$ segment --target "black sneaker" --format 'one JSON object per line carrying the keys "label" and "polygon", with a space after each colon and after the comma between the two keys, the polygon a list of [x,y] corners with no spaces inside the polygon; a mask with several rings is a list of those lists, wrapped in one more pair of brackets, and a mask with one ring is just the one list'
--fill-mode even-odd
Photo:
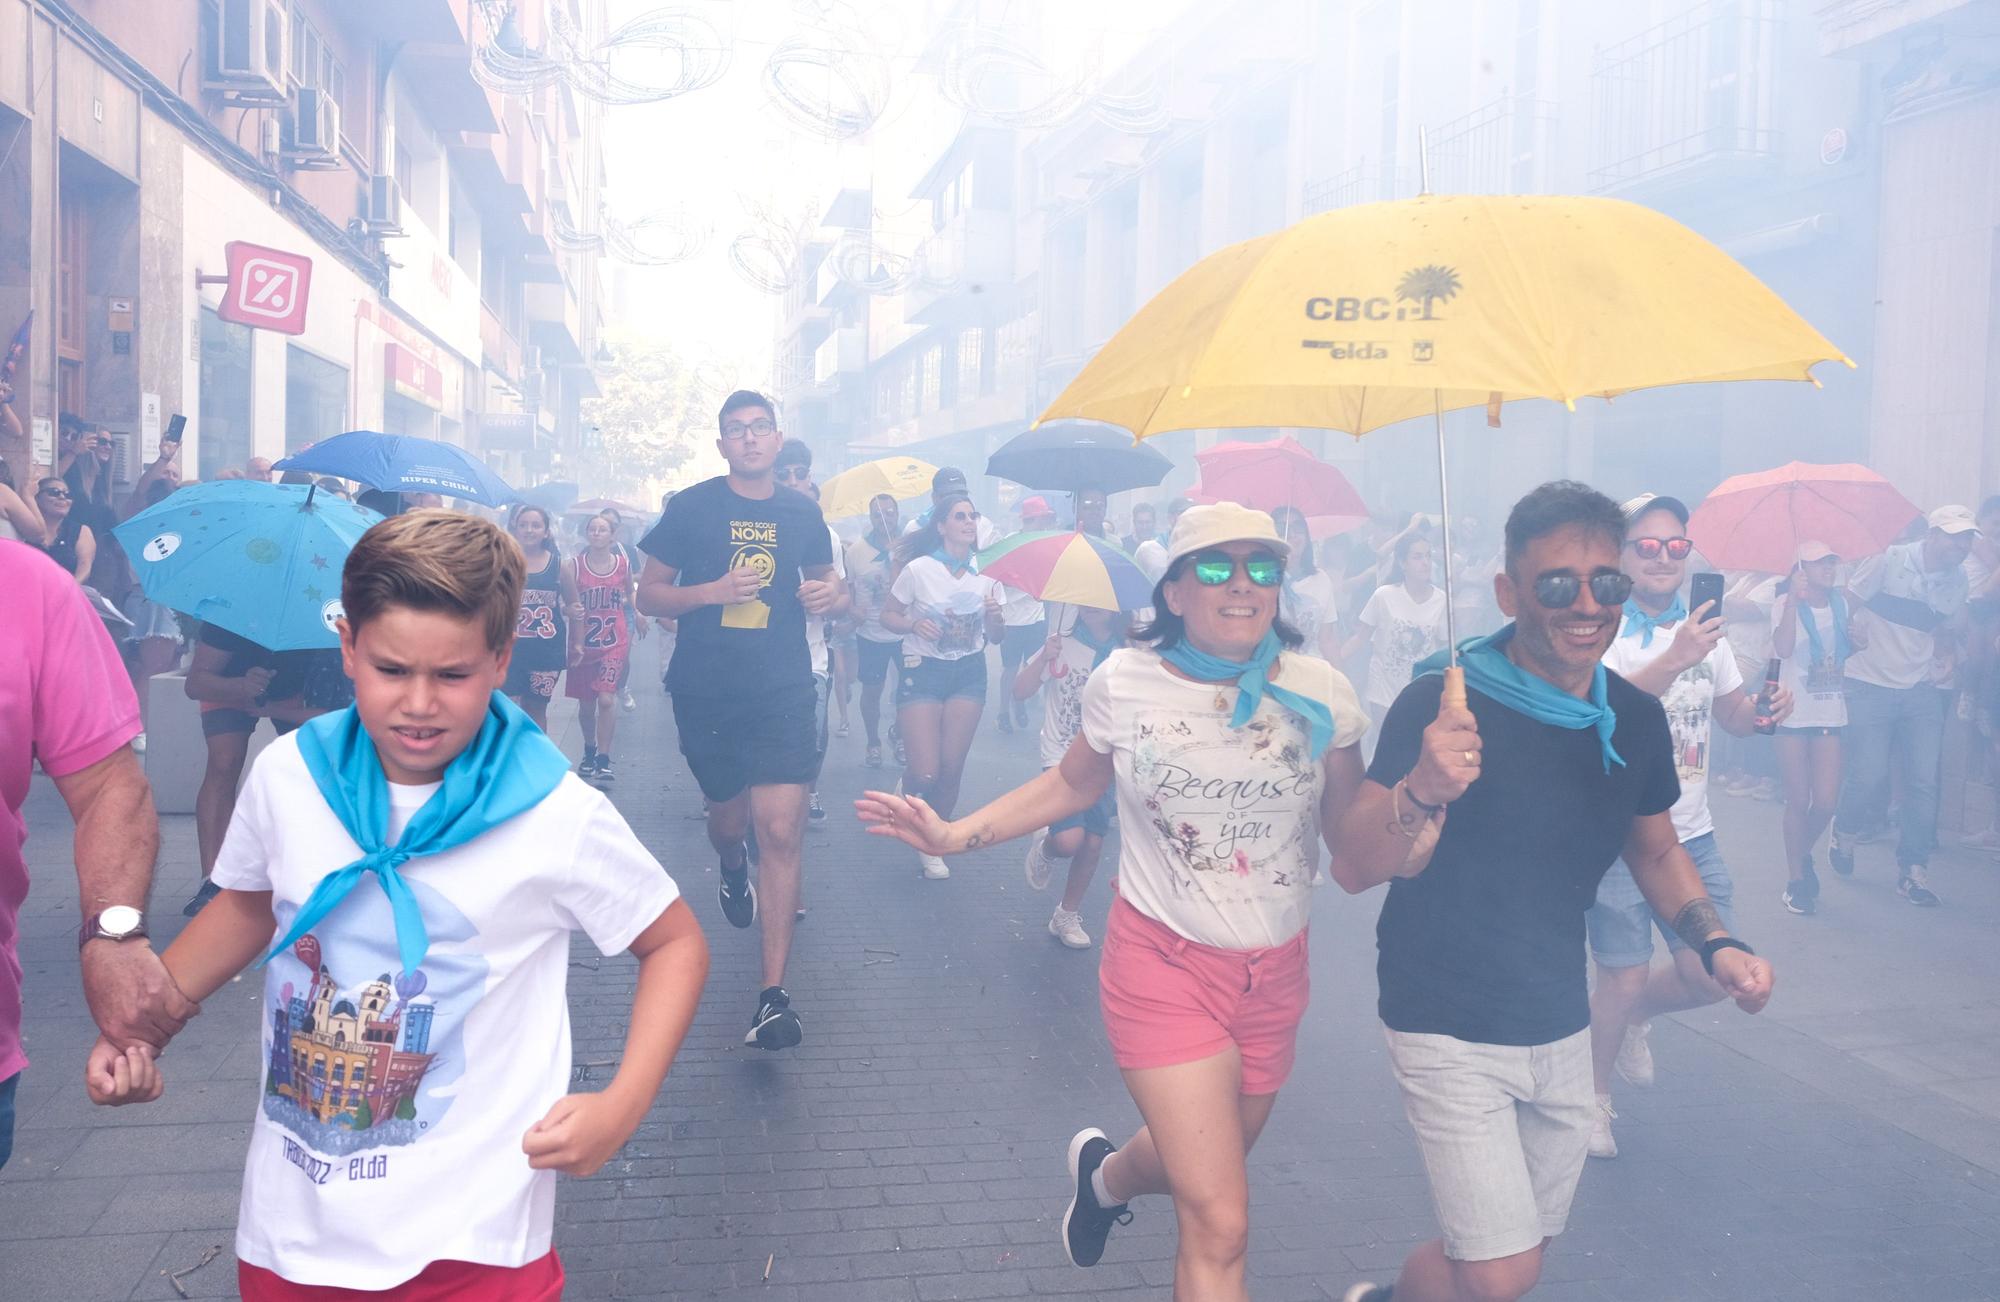
{"label": "black sneaker", "polygon": [[1852,848],[1836,838],[1829,844],[1828,851],[1829,864],[1837,874],[1843,877],[1851,877],[1855,869],[1855,862]]}
{"label": "black sneaker", "polygon": [[610,754],[606,753],[598,755],[593,774],[598,783],[607,784],[615,781]]}
{"label": "black sneaker", "polygon": [[755,922],[757,914],[757,900],[755,888],[749,877],[747,859],[732,870],[725,861],[721,866],[721,881],[719,900],[726,919],[736,928],[748,928]]}
{"label": "black sneaker", "polygon": [[586,778],[594,777],[598,770],[599,759],[597,753],[593,750],[587,750],[577,766],[576,771],[579,776]]}
{"label": "black sneaker", "polygon": [[221,889],[211,880],[204,879],[197,891],[185,904],[182,911],[185,917],[194,917],[212,900],[219,894]]}
{"label": "black sneaker", "polygon": [[1790,912],[1800,915],[1812,915],[1816,913],[1818,896],[1820,892],[1819,881],[1809,859],[1802,877],[1788,882],[1782,896],[1783,904]]}
{"label": "black sneaker", "polygon": [[1927,866],[1920,864],[1900,866],[1897,892],[1910,904],[1922,907],[1935,907],[1940,904],[1940,897],[1928,886]]}
{"label": "black sneaker", "polygon": [[1116,1225],[1129,1223],[1132,1214],[1124,1203],[1106,1207],[1100,1204],[1093,1188],[1093,1177],[1106,1158],[1116,1151],[1102,1130],[1092,1127],[1078,1132],[1069,1143],[1067,1159],[1074,1186],[1073,1198],[1063,1218],[1062,1227],[1065,1251],[1072,1264],[1079,1267],[1092,1267],[1100,1260],[1111,1229]]}
{"label": "black sneaker", "polygon": [[825,825],[828,815],[815,791],[809,797],[808,820],[809,824],[815,826]]}
{"label": "black sneaker", "polygon": [[773,986],[763,991],[749,1030],[743,1039],[746,1046],[775,1050],[790,1048],[799,1044],[803,1038],[802,1022],[799,1016],[790,1006],[788,993],[781,987]]}

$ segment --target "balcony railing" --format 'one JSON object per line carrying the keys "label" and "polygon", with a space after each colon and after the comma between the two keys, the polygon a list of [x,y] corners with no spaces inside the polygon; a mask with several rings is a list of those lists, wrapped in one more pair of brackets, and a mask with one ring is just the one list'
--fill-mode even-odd
{"label": "balcony railing", "polygon": [[1539,193],[1548,189],[1551,176],[1550,153],[1555,139],[1556,104],[1526,96],[1502,96],[1456,120],[1441,125],[1429,135],[1431,189],[1438,193],[1489,194]]}
{"label": "balcony railing", "polygon": [[1419,180],[1413,171],[1403,168],[1391,168],[1364,160],[1335,175],[1305,184],[1302,198],[1303,214],[1309,215],[1366,202],[1415,196]]}
{"label": "balcony railing", "polygon": [[1775,156],[1780,144],[1774,105],[1781,22],[1775,0],[1709,0],[1596,55],[1593,67],[1593,136],[1589,180],[1596,190],[1612,189],[1715,160],[1755,161]]}

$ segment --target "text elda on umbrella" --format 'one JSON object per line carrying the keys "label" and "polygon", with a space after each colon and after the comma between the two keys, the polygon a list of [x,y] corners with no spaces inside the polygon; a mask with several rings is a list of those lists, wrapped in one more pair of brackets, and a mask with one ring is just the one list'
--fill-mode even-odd
{"label": "text elda on umbrella", "polygon": [[1386,341],[1368,340],[1325,340],[1307,339],[1301,341],[1301,346],[1310,349],[1323,349],[1327,351],[1330,360],[1387,360],[1389,356]]}

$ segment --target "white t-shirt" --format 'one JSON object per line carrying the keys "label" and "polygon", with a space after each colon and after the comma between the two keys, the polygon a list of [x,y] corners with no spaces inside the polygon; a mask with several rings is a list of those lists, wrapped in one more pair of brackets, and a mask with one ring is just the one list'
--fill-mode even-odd
{"label": "white t-shirt", "polygon": [[1378,586],[1357,618],[1372,631],[1366,698],[1370,705],[1388,707],[1411,681],[1414,664],[1444,647],[1446,636],[1446,600],[1442,590],[1433,586],[1429,598],[1419,604],[1400,583]]}
{"label": "white t-shirt", "polygon": [[1157,585],[1169,567],[1170,559],[1167,547],[1157,539],[1148,539],[1140,544],[1133,554],[1134,561],[1152,584]]}
{"label": "white t-shirt", "polygon": [[1046,614],[1042,601],[1025,591],[1002,585],[1002,622],[1008,628],[1028,627],[1043,621]]}
{"label": "white t-shirt", "polygon": [[[824,677],[830,676],[830,661],[827,643],[827,619],[808,615],[806,619],[806,640],[814,674]],[[844,581],[847,574],[845,551],[837,532],[831,526],[827,526],[835,575]]]}
{"label": "white t-shirt", "polygon": [[[1845,675],[1873,685],[1900,691],[1931,682],[1936,645],[1932,628],[1938,619],[1957,615],[1967,600],[1967,581],[1962,565],[1933,573],[1923,567],[1923,540],[1888,548],[1883,554],[1864,559],[1856,566],[1849,585],[1855,626],[1863,628],[1866,645],[1855,651],[1844,668]],[[1889,615],[1861,605],[1879,597]]]}
{"label": "white t-shirt", "polygon": [[[1660,698],[1670,726],[1681,793],[1670,814],[1678,837],[1682,843],[1715,830],[1707,796],[1714,699],[1741,691],[1745,681],[1727,636],[1720,639],[1704,660],[1679,675]],[[1619,634],[1602,659],[1606,667],[1626,678],[1650,665],[1671,647],[1676,625],[1656,627],[1651,645],[1643,648],[1639,634],[1627,635],[1628,621],[1621,621]]]}
{"label": "white t-shirt", "polygon": [[[1847,721],[1842,664],[1833,658],[1835,645],[1833,612],[1830,607],[1800,606],[1794,618],[1800,621],[1793,653],[1781,661],[1781,683],[1794,697],[1794,710],[1781,726],[1795,729],[1844,727]],[[1825,657],[1816,663],[1811,660],[1811,643],[1802,624],[1804,619],[1812,619]]]}
{"label": "white t-shirt", "polygon": [[1096,650],[1077,636],[1064,636],[1052,663],[1045,663],[1043,675],[1043,722],[1040,737],[1040,756],[1044,769],[1058,765],[1082,727],[1084,689],[1095,668]]}
{"label": "white t-shirt", "polygon": [[1338,601],[1337,586],[1331,576],[1322,569],[1294,580],[1289,569],[1281,593],[1281,615],[1304,636],[1303,653],[1317,656],[1322,655],[1321,632],[1323,627],[1338,620]]}
{"label": "white t-shirt", "polygon": [[955,575],[940,561],[929,555],[910,560],[894,581],[890,592],[905,605],[912,620],[933,619],[941,629],[936,641],[911,633],[904,636],[902,644],[903,655],[950,660],[982,652],[985,646],[984,605],[989,596],[998,601],[1004,592],[999,584],[968,569]]}
{"label": "white t-shirt", "polygon": [[[422,911],[431,944],[417,975],[401,972],[391,906],[371,873],[311,933],[264,968],[260,1107],[254,1120],[239,1210],[236,1255],[295,1283],[386,1290],[440,1259],[518,1267],[550,1250],[557,1173],[530,1170],[521,1138],[570,1087],[571,1040],[566,988],[571,932],[582,930],[605,955],[621,952],[679,896],[675,884],[601,793],[570,774],[541,804],[462,846],[402,867]],[[217,886],[270,892],[281,936],[319,880],[361,855],[317,789],[293,736],[274,742],[251,768],[213,871]],[[390,786],[393,839],[436,788]]]}
{"label": "white t-shirt", "polygon": [[[1116,650],[1090,677],[1083,693],[1082,734],[1095,751],[1113,756],[1121,827],[1117,892],[1142,913],[1194,942],[1231,949],[1261,948],[1286,943],[1307,925],[1311,900],[1310,871],[1318,852],[1317,814],[1324,764],[1311,759],[1308,727],[1268,693],[1242,730],[1229,727],[1239,688],[1180,679],[1149,649]],[[1352,745],[1364,734],[1368,721],[1346,679],[1322,659],[1284,652],[1275,682],[1330,703],[1335,725],[1334,746]]]}
{"label": "white t-shirt", "polygon": [[890,590],[891,560],[876,545],[872,538],[865,536],[847,545],[843,562],[845,574],[851,578],[855,607],[861,616],[857,632],[862,639],[879,643],[899,641],[901,636],[881,626],[880,615]]}

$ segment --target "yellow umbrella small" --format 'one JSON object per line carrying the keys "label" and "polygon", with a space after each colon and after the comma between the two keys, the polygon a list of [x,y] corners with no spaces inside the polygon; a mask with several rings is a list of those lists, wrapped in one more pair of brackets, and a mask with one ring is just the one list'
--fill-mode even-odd
{"label": "yellow umbrella small", "polygon": [[861,464],[834,476],[820,485],[822,513],[828,520],[866,515],[871,499],[886,493],[900,502],[927,494],[937,467],[919,459],[906,456],[892,456]]}
{"label": "yellow umbrella small", "polygon": [[1502,403],[1530,397],[1564,401],[1682,383],[1760,379],[1812,381],[1811,366],[1828,359],[1854,365],[1753,275],[1705,239],[1656,211],[1615,199],[1555,196],[1425,196],[1413,200],[1356,206],[1317,215],[1286,230],[1220,250],[1169,284],[1104,345],[1040,418],[1103,420],[1143,437],[1172,430],[1280,426],[1327,428],[1359,435],[1413,417],[1433,416],[1439,448],[1446,589],[1451,585],[1449,487],[1444,472],[1444,411],[1485,406],[1496,425]]}

